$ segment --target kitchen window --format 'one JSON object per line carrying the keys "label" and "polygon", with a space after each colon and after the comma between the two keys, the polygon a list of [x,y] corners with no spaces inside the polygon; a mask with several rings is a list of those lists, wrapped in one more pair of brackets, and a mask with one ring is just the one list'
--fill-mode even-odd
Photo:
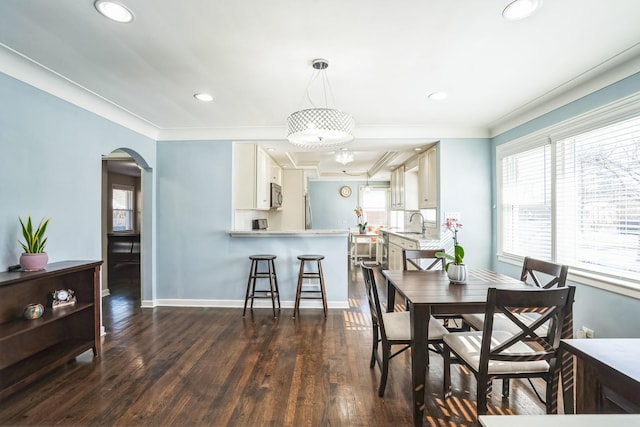
{"label": "kitchen window", "polygon": [[112,231],[133,231],[134,229],[133,219],[134,205],[134,188],[125,186],[114,185],[112,188]]}
{"label": "kitchen window", "polygon": [[368,225],[376,227],[382,225],[386,226],[389,222],[388,218],[389,194],[389,187],[371,186],[359,186],[359,204],[362,208]]}
{"label": "kitchen window", "polygon": [[570,274],[594,280],[638,290],[640,286],[640,170],[640,107],[637,102],[606,107],[601,112],[602,116],[593,113],[521,140],[497,147],[498,207],[498,253],[502,260],[519,260],[525,255],[570,265]]}

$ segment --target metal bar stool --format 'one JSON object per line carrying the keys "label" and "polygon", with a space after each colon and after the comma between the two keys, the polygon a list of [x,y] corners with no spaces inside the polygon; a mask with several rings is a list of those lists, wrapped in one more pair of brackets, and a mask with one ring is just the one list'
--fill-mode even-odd
{"label": "metal bar stool", "polygon": [[[276,312],[276,298],[279,311],[281,309],[277,278],[274,261],[277,257],[274,255],[253,255],[248,258],[252,261],[251,264],[244,305],[243,313],[243,317],[245,316],[248,300],[251,299],[251,310],[253,310],[253,303],[255,298],[271,298],[274,317],[277,317]],[[269,279],[269,289],[256,289],[256,283],[257,279]],[[260,262],[266,263],[266,271],[259,271]]]}
{"label": "metal bar stool", "polygon": [[[327,314],[327,305],[325,287],[321,261],[325,258],[323,255],[301,255],[297,257],[300,261],[300,267],[297,286],[296,296],[293,314],[293,318],[295,318],[297,313],[299,314],[300,299],[322,299],[325,318]],[[318,279],[318,288],[314,289],[303,289],[303,279]],[[308,262],[316,262],[317,267],[317,271],[309,271],[305,270],[305,264]],[[305,294],[315,294],[312,296],[302,296],[303,292]]]}

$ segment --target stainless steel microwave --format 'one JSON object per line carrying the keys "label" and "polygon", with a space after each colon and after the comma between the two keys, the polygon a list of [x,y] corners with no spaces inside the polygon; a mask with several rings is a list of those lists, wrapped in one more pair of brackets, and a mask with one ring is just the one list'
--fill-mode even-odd
{"label": "stainless steel microwave", "polygon": [[274,209],[275,208],[280,208],[282,205],[283,198],[282,193],[282,189],[280,185],[271,182],[270,187],[271,188],[270,195],[270,208]]}

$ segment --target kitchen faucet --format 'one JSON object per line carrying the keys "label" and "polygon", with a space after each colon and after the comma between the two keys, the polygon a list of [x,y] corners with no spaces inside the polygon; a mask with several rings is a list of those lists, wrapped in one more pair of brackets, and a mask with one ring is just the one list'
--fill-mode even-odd
{"label": "kitchen faucet", "polygon": [[414,212],[410,217],[409,223],[410,222],[412,222],[414,216],[419,215],[421,220],[421,224],[422,234],[425,234],[426,230],[425,222],[422,213],[418,212]]}

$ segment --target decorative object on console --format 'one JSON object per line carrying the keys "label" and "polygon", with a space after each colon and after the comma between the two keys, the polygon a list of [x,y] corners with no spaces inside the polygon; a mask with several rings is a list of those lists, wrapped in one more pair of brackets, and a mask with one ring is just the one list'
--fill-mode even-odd
{"label": "decorative object on console", "polygon": [[37,319],[41,317],[43,315],[44,311],[44,307],[43,305],[38,303],[33,303],[35,304],[30,304],[26,306],[23,312],[23,317],[30,320]]}
{"label": "decorative object on console", "polygon": [[44,251],[47,241],[47,237],[45,237],[46,229],[51,219],[42,219],[37,228],[34,229],[30,215],[28,215],[26,223],[19,217],[19,220],[21,225],[24,242],[19,242],[24,251],[20,258],[20,264],[24,271],[35,271],[44,269],[48,262],[48,255]]}
{"label": "decorative object on console", "polygon": [[357,214],[359,234],[365,234],[367,230],[367,222],[364,214],[361,207],[357,207],[353,210]]}
{"label": "decorative object on console", "polygon": [[[354,122],[352,116],[336,109],[328,108],[327,91],[333,97],[328,79],[324,71],[328,66],[328,61],[324,59],[313,59],[312,64],[315,71],[307,88],[307,97],[313,108],[298,111],[291,114],[287,119],[288,129],[288,141],[295,145],[306,148],[325,148],[338,146],[350,142],[354,138],[353,133]],[[322,86],[325,104],[325,108],[317,108],[313,103],[309,94],[309,86],[319,76],[322,80]]]}
{"label": "decorative object on console", "polygon": [[448,229],[453,235],[453,255],[448,254],[445,252],[438,252],[434,255],[439,258],[443,258],[449,260],[444,267],[452,284],[465,284],[468,276],[467,268],[463,261],[465,253],[463,247],[458,242],[457,234],[462,225],[456,218],[447,218],[445,220],[444,227]]}
{"label": "decorative object on console", "polygon": [[76,304],[76,298],[73,290],[69,289],[65,290],[63,289],[61,290],[57,290],[52,293],[52,308],[54,309],[68,306]]}

